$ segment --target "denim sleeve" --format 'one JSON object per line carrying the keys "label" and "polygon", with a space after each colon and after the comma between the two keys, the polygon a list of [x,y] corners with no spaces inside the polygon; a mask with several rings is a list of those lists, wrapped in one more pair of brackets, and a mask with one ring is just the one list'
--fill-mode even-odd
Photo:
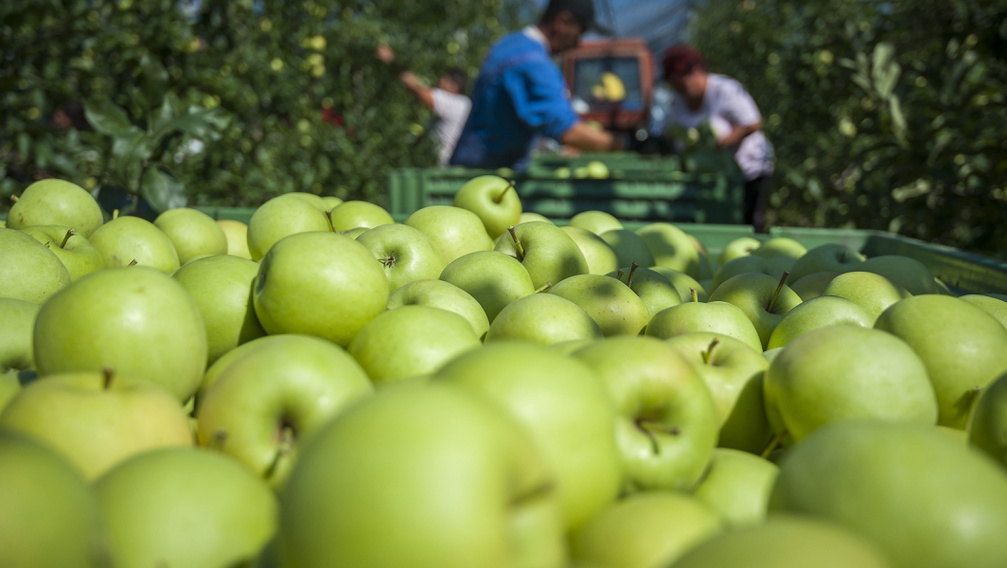
{"label": "denim sleeve", "polygon": [[566,92],[566,86],[558,69],[550,60],[544,59],[517,66],[505,72],[503,78],[503,84],[508,93],[513,104],[516,115],[530,129],[557,140],[580,118],[572,108]]}

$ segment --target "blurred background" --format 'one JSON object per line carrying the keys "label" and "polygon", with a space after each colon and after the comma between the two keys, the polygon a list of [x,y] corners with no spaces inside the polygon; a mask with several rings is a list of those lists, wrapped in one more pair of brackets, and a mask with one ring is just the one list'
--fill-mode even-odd
{"label": "blurred background", "polygon": [[[0,5],[0,212],[32,181],[49,176],[72,180],[112,203],[142,194],[155,210],[183,204],[253,207],[280,193],[303,191],[385,204],[385,175],[390,168],[434,166],[437,156],[427,129],[430,117],[373,53],[378,42],[389,42],[402,62],[430,84],[449,66],[465,67],[473,79],[490,44],[504,34],[535,21],[543,0],[418,0],[269,2],[264,0],[7,0]],[[662,50],[677,42],[690,42],[705,53],[711,71],[739,78],[756,100],[778,159],[770,200],[770,224],[886,230],[1007,259],[1007,5],[1001,0],[816,0],[595,0],[599,20],[617,37],[643,38],[658,62]],[[652,114],[658,118],[669,94],[659,85]]]}

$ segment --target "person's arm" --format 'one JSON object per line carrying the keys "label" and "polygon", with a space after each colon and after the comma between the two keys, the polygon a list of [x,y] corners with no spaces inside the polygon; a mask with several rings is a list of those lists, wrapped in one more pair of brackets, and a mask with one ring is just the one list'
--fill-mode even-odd
{"label": "person's arm", "polygon": [[619,145],[618,138],[614,136],[609,132],[597,129],[588,125],[582,121],[577,121],[568,129],[563,134],[559,140],[562,144],[574,147],[585,151],[594,152],[603,152],[617,150]]}
{"label": "person's arm", "polygon": [[[412,72],[407,69],[401,69],[399,73],[399,79],[403,83],[413,96],[429,109],[433,110],[434,105],[434,101],[431,87],[427,85]],[[386,44],[381,44],[376,49],[376,57],[387,65],[391,66],[395,60],[395,56],[393,50]]]}
{"label": "person's arm", "polygon": [[721,147],[732,147],[737,145],[748,136],[762,129],[762,125],[761,121],[755,123],[735,125],[729,133],[717,140],[717,145]]}

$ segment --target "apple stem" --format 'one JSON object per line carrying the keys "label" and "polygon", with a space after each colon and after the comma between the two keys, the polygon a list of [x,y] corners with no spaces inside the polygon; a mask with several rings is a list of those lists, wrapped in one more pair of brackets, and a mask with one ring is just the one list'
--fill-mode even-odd
{"label": "apple stem", "polygon": [[114,220],[118,218],[119,216],[119,209],[114,209],[112,213],[112,219]]}
{"label": "apple stem", "polygon": [[517,257],[519,261],[523,261],[525,256],[525,251],[521,243],[516,235],[516,230],[514,226],[511,226],[507,229],[513,240],[518,257]]}
{"label": "apple stem", "polygon": [[108,367],[103,367],[102,372],[102,389],[106,391],[110,390],[112,383],[114,372],[112,368]]}
{"label": "apple stem", "polygon": [[129,262],[127,266],[133,266],[138,264],[138,261],[134,258]]}
{"label": "apple stem", "polygon": [[692,302],[698,302],[698,294],[696,289],[694,288],[690,288]]}
{"label": "apple stem", "polygon": [[330,208],[325,210],[326,219],[327,219],[330,229],[330,231],[335,232],[334,224],[333,224],[331,215],[333,210],[334,209]]}
{"label": "apple stem", "polygon": [[771,312],[779,295],[787,280],[790,274],[788,271],[784,271],[781,278],[777,288],[774,293],[769,302],[766,309],[767,311]]}
{"label": "apple stem", "polygon": [[554,492],[555,486],[551,480],[548,480],[543,483],[535,487],[523,494],[519,495],[512,500],[511,505],[514,506],[529,502],[541,497],[547,496]]}
{"label": "apple stem", "polygon": [[68,241],[71,237],[77,234],[76,230],[70,227],[66,233],[59,247],[61,249],[65,248]]}
{"label": "apple stem", "polygon": [[720,341],[719,338],[714,338],[711,342],[706,350],[702,352],[702,357],[705,364],[710,364],[710,362],[714,348],[718,345]]}
{"label": "apple stem", "polygon": [[396,259],[392,256],[389,256],[378,259],[381,264],[384,268],[388,268],[392,267],[395,263]]}
{"label": "apple stem", "polygon": [[788,430],[784,429],[774,435],[767,446],[759,456],[767,460],[774,450],[779,446],[782,441],[788,434]]}
{"label": "apple stem", "polygon": [[534,293],[538,293],[547,292],[554,285],[550,282],[547,282],[542,286],[535,290]]}
{"label": "apple stem", "polygon": [[20,198],[16,195],[11,194],[13,195],[10,196],[10,200],[12,203],[16,203],[19,199]]}
{"label": "apple stem", "polygon": [[228,433],[224,430],[218,430],[220,429],[214,431],[213,440],[213,448],[219,451],[223,451],[226,442],[228,438]]}
{"label": "apple stem", "polygon": [[270,479],[276,474],[281,459],[289,454],[293,450],[295,437],[294,427],[284,420],[280,423],[279,440],[275,454],[264,474],[265,479]]}
{"label": "apple stem", "polygon": [[497,196],[493,198],[494,202],[498,204],[501,203],[506,193],[510,190],[515,187],[515,181],[510,179],[508,184]]}
{"label": "apple stem", "polygon": [[616,278],[621,281],[622,277],[624,274],[624,272],[620,269],[618,270],[617,271]]}
{"label": "apple stem", "polygon": [[627,286],[631,287],[633,277],[635,272],[639,266],[636,262],[632,262],[630,268],[629,274],[628,274],[626,282]]}
{"label": "apple stem", "polygon": [[656,421],[647,419],[640,418],[635,421],[635,425],[647,435],[651,442],[653,454],[660,455],[660,449],[655,434],[664,434],[672,436],[678,436],[682,433],[679,428],[674,426],[669,427]]}

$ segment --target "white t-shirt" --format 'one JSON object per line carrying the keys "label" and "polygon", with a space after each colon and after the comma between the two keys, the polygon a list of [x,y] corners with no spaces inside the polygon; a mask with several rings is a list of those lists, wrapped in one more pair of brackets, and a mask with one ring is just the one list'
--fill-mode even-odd
{"label": "white t-shirt", "polygon": [[433,102],[433,112],[437,119],[434,129],[436,137],[440,145],[438,164],[444,166],[448,164],[468,116],[471,106],[471,100],[465,95],[451,93],[434,87],[431,91]]}
{"label": "white t-shirt", "polygon": [[[708,77],[707,86],[701,108],[695,111],[689,109],[683,97],[676,96],[671,103],[669,122],[679,124],[687,128],[697,128],[707,121],[716,136],[721,137],[727,134],[736,125],[757,123],[761,121],[761,114],[755,102],[740,83],[735,79],[722,75],[710,73]],[[735,159],[746,179],[750,180],[771,174],[774,170],[775,157],[772,147],[761,130],[744,138],[735,151]]]}

